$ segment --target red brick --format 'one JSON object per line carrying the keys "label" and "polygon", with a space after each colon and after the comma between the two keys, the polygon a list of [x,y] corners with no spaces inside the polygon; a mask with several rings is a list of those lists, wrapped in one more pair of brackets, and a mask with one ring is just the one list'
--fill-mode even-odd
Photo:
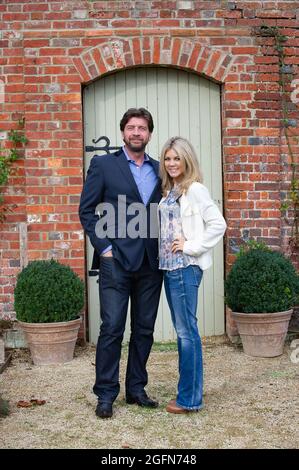
{"label": "red brick", "polygon": [[181,44],[181,40],[177,38],[173,40],[172,49],[172,64],[176,65],[178,64],[178,60],[180,52]]}

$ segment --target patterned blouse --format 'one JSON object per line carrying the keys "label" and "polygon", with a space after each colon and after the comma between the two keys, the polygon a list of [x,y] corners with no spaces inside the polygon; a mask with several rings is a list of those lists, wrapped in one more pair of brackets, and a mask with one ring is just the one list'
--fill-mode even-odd
{"label": "patterned blouse", "polygon": [[180,195],[177,193],[175,188],[172,188],[165,200],[160,204],[159,209],[160,234],[159,247],[159,268],[163,270],[173,270],[188,267],[186,266],[197,264],[197,260],[196,257],[190,256],[185,254],[181,251],[174,253],[171,250],[172,243],[176,238],[180,238],[184,236],[182,228],[182,223],[180,213],[180,205],[179,201]]}

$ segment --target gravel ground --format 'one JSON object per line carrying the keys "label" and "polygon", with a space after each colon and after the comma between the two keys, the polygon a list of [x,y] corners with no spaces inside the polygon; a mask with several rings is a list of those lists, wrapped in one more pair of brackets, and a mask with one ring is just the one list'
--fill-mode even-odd
{"label": "gravel ground", "polygon": [[[201,412],[184,415],[173,415],[164,411],[168,400],[175,397],[177,378],[177,353],[173,344],[155,345],[149,359],[149,383],[147,390],[150,396],[159,400],[160,406],[155,410],[143,409],[136,405],[125,405],[123,384],[127,351],[124,347],[121,365],[121,391],[114,407],[113,419],[99,420],[95,415],[96,400],[91,390],[93,385],[95,348],[90,346],[76,348],[74,361],[62,366],[32,366],[28,350],[14,351],[11,364],[0,376],[0,393],[10,404],[10,416],[0,419],[0,448],[15,449],[19,448],[116,449],[126,448],[141,449],[161,449],[282,448],[299,448],[299,363],[293,363],[290,359],[290,343],[286,344],[284,354],[276,358],[255,358],[244,355],[241,346],[231,345],[223,336],[222,341],[210,339],[204,341],[205,391],[205,407]],[[45,405],[24,408],[16,407],[19,400],[44,399]]]}

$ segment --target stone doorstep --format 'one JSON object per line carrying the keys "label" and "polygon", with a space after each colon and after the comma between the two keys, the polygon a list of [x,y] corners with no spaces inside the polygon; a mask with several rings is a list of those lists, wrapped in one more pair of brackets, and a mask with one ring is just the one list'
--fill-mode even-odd
{"label": "stone doorstep", "polygon": [[4,343],[6,348],[14,349],[23,348],[27,348],[27,343],[23,331],[20,329],[13,328],[13,329],[4,330],[3,333]]}

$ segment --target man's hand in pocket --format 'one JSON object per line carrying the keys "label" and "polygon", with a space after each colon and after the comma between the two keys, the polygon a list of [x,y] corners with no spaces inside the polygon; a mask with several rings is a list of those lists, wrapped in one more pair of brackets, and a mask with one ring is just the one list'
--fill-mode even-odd
{"label": "man's hand in pocket", "polygon": [[110,250],[105,253],[100,256],[107,257],[113,257],[113,255],[112,250]]}

